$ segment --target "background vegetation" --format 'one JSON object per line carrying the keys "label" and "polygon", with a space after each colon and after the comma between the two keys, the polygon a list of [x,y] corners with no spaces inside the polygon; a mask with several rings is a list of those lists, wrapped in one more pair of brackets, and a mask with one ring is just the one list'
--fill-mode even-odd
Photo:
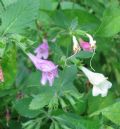
{"label": "background vegetation", "polygon": [[[120,55],[119,51],[120,47],[120,4],[119,0],[0,0],[0,63],[3,70],[5,82],[0,84],[0,129],[67,129],[120,129]],[[69,67],[66,67],[64,62],[67,57],[71,55],[72,51],[72,44],[71,31],[78,35],[77,36],[81,35],[81,30],[92,34],[97,43],[96,53],[92,61],[92,65],[95,70],[108,76],[113,85],[109,92],[107,97],[100,97],[102,96],[93,97],[91,93],[91,85],[89,85],[88,81],[81,71],[78,70],[74,64]],[[49,43],[51,53],[50,54],[49,59],[59,65],[59,77],[55,81],[53,87],[45,86],[43,87],[40,83],[40,79],[41,73],[36,70],[26,54],[30,51],[33,52],[35,48],[39,45],[43,38],[47,38]],[[80,62],[90,68],[90,54],[80,52],[74,60],[79,58]],[[56,38],[55,42],[52,41]]]}

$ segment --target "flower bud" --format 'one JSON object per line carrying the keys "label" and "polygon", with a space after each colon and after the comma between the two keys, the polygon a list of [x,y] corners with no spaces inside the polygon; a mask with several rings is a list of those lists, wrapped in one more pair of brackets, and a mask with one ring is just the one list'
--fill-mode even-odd
{"label": "flower bud", "polygon": [[73,52],[76,53],[80,51],[80,47],[78,42],[75,36],[73,36]]}
{"label": "flower bud", "polygon": [[92,49],[96,49],[96,41],[92,39],[94,38],[91,36],[91,35],[86,33],[86,35],[89,39],[89,43],[90,43]]}

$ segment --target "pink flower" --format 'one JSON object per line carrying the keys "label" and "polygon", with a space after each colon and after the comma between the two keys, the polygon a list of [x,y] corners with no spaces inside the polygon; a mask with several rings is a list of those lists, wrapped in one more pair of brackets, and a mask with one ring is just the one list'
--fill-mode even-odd
{"label": "pink flower", "polygon": [[0,68],[0,82],[4,82],[4,78],[2,70],[2,68]]}
{"label": "pink flower", "polygon": [[28,55],[31,60],[35,66],[38,70],[42,71],[42,77],[41,82],[44,86],[47,82],[48,81],[50,86],[52,86],[54,81],[55,77],[58,77],[58,71],[57,67],[59,66],[57,66],[51,61],[41,59],[36,56],[32,55],[34,54],[29,53]]}
{"label": "pink flower", "polygon": [[80,39],[80,44],[81,48],[85,51],[93,51],[93,50],[90,43],[88,42],[83,41],[85,40]]}
{"label": "pink flower", "polygon": [[37,57],[40,58],[47,59],[49,54],[49,48],[48,43],[46,39],[43,39],[43,43],[38,46],[40,47],[36,48],[37,49],[33,52],[35,52]]}
{"label": "pink flower", "polygon": [[80,44],[81,48],[85,51],[91,51],[91,52],[95,50],[96,48],[96,42],[91,35],[86,33],[86,36],[89,38],[89,42],[83,41],[85,40],[80,39]]}

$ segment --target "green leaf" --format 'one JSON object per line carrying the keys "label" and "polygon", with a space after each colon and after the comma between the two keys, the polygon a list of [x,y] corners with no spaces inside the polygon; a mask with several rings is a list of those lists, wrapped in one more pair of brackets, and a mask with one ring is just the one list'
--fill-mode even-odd
{"label": "green leaf", "polygon": [[58,126],[60,125],[56,122],[55,123],[54,121],[55,129],[62,129]]}
{"label": "green leaf", "polygon": [[72,66],[69,67],[64,69],[65,70],[61,73],[60,77],[62,78],[60,78],[58,83],[62,86],[61,87],[68,85],[70,84],[68,83],[72,83],[76,76],[77,72],[77,67],[72,65]]}
{"label": "green leaf", "polygon": [[67,1],[63,1],[59,4],[61,5],[61,9],[80,9],[84,10],[84,8],[79,5],[79,4]]}
{"label": "green leaf", "polygon": [[54,123],[51,123],[50,128],[48,129],[54,129]]}
{"label": "green leaf", "polygon": [[57,8],[58,2],[57,0],[40,0],[40,9],[43,10],[55,10]]}
{"label": "green leaf", "polygon": [[98,19],[93,15],[88,13],[88,12],[78,9],[80,10],[73,10],[67,9],[69,10],[65,10],[63,11],[65,16],[67,17],[69,21],[71,21],[76,18],[78,19],[79,28],[87,31],[92,31],[92,32],[97,29],[100,23],[99,19]]}
{"label": "green leaf", "polygon": [[[5,8],[3,1],[1,0],[0,3],[0,14]],[[1,21],[0,23],[1,25]]]}
{"label": "green leaf", "polygon": [[38,0],[32,1],[34,0],[18,0],[18,1],[14,3],[7,7],[5,11],[4,10],[0,16],[2,20],[2,24],[0,28],[0,32],[3,36],[4,35],[7,33],[18,33],[23,32],[23,29],[29,26],[30,26],[30,25],[33,21],[33,19],[34,21],[37,14],[38,8],[39,3]]}
{"label": "green leaf", "polygon": [[[40,26],[44,26],[43,25],[45,26],[48,25],[52,23],[51,17],[47,14],[47,12],[40,10],[38,15],[38,19]],[[44,18],[43,19],[43,17],[44,17]]]}
{"label": "green leaf", "polygon": [[4,39],[0,39],[0,57],[1,59],[3,55],[6,47],[6,41]]}
{"label": "green leaf", "polygon": [[111,127],[112,126],[107,126],[107,128],[105,129],[115,129]]}
{"label": "green leaf", "polygon": [[[74,79],[75,79],[77,73],[77,69],[76,66],[72,66],[70,67],[65,69],[61,72],[59,72],[59,76],[56,80],[55,78],[55,82],[54,82],[52,87],[49,87],[46,83],[46,86],[42,86],[40,83],[40,79],[41,77],[39,73],[39,72],[32,73],[30,76],[26,81],[25,86],[26,86],[23,90],[23,92],[29,94],[27,95],[31,95],[35,97],[33,98],[31,103],[30,104],[30,109],[40,109],[44,107],[44,106],[48,106],[50,108],[55,108],[53,107],[57,108],[58,106],[58,98],[56,97],[60,96],[60,98],[63,94],[63,92],[68,91],[70,92],[71,91],[69,90],[74,91],[75,97],[78,97],[78,93],[76,89],[72,84]],[[34,79],[33,77],[34,75]]]}
{"label": "green leaf", "polygon": [[[101,16],[102,16],[105,8],[104,5],[99,2],[99,0],[85,0],[85,4],[93,9],[90,9],[95,12],[95,15],[97,15],[99,19]],[[105,2],[104,1],[104,3],[105,3]],[[93,3],[94,3],[94,4],[93,5]]]}
{"label": "green leaf", "polygon": [[73,110],[76,112],[74,113],[80,114],[84,113],[86,110],[87,103],[84,99],[80,99],[75,103],[77,104],[73,105]]}
{"label": "green leaf", "polygon": [[103,110],[102,109],[102,114],[110,120],[116,124],[120,125],[120,109],[119,111],[120,107],[120,102],[118,102],[108,107]]}
{"label": "green leaf", "polygon": [[[39,71],[34,72],[30,73],[25,82],[25,85],[31,87],[39,86],[40,87],[41,86],[40,81],[40,79],[41,75]],[[34,79],[33,77],[34,75]]]}
{"label": "green leaf", "polygon": [[104,18],[103,16],[102,24],[101,24],[99,29],[98,30],[97,34],[98,36],[107,37],[113,36],[119,32],[120,32],[120,21],[119,23],[120,19],[120,7],[117,8],[112,6],[107,9],[105,11]]}
{"label": "green leaf", "polygon": [[108,96],[104,97],[104,98],[100,96],[97,96],[95,97],[90,94],[89,93],[88,100],[88,113],[90,114],[98,110],[100,110],[108,106],[109,105],[113,104],[114,103],[115,95],[113,93],[109,92]]}
{"label": "green leaf", "polygon": [[99,19],[98,19],[93,15],[88,13],[88,12],[78,9],[80,10],[75,9],[75,10],[68,9],[66,10],[59,11],[55,11],[51,13],[50,14],[51,18],[53,19],[53,23],[58,26],[64,29],[66,29],[67,33],[71,33],[68,31],[70,31],[70,27],[71,21],[74,21],[72,20],[77,18],[78,20],[79,28],[87,31],[92,31],[97,30],[98,27],[100,23]]}
{"label": "green leaf", "polygon": [[4,2],[3,3],[5,7],[5,8],[11,4],[12,4],[18,1],[19,0],[0,0]]}
{"label": "green leaf", "polygon": [[16,59],[16,45],[13,43],[9,42],[9,44],[8,44],[4,55],[2,61],[2,66],[4,78],[4,82],[2,83],[0,83],[0,89],[9,89],[14,82],[16,77],[17,67],[16,62],[17,64]]}
{"label": "green leaf", "polygon": [[35,117],[39,115],[41,111],[39,110],[31,110],[29,109],[29,105],[32,100],[32,98],[30,97],[28,98],[24,98],[20,100],[16,100],[16,102],[14,102],[14,107],[20,115],[31,118]]}
{"label": "green leaf", "polygon": [[[16,120],[11,120],[9,123],[9,129],[13,129],[13,127],[17,129],[21,129],[22,127],[21,128],[21,123]],[[6,128],[7,128],[7,127],[6,126]]]}
{"label": "green leaf", "polygon": [[30,104],[30,109],[34,110],[43,108],[44,106],[48,105],[50,101],[53,96],[51,92],[45,93],[44,92],[40,94],[35,96],[32,100]]}
{"label": "green leaf", "polygon": [[[43,87],[44,86],[38,86],[40,85],[40,81],[39,81],[41,77],[40,78],[40,74],[36,72],[36,73],[31,74],[31,75],[28,80],[27,80],[25,85],[29,87],[24,88],[24,89],[23,93],[24,92],[30,95],[32,95],[35,97],[32,100],[31,104],[30,102],[30,109],[40,109],[47,105],[49,105],[49,108],[53,107],[57,107],[58,100],[57,96],[59,96],[64,95],[60,92],[70,91],[71,90],[75,90],[74,94],[75,92],[76,94],[76,90],[75,88],[72,84],[73,81],[75,77],[77,72],[77,68],[75,66],[71,66],[71,67],[64,69],[61,73],[60,71],[59,76],[56,80],[55,78],[55,81],[52,87],[50,87],[47,85]],[[34,75],[34,79],[33,77]],[[37,94],[39,95],[36,95]]]}
{"label": "green leaf", "polygon": [[90,52],[81,51],[77,53],[77,54],[70,58],[70,60],[74,59],[75,57],[81,59],[90,58],[93,54],[94,53]]}
{"label": "green leaf", "polygon": [[[68,20],[68,19],[65,15],[63,11],[53,11],[55,12],[51,12],[50,15],[54,24],[59,27],[63,29],[68,29],[70,25],[70,20]],[[61,20],[60,21],[60,19],[61,19]]]}
{"label": "green leaf", "polygon": [[26,37],[23,36],[18,34],[15,34],[11,36],[15,42],[18,47],[23,50],[23,52],[27,53],[30,51],[28,51],[30,48],[34,43],[34,42]]}
{"label": "green leaf", "polygon": [[110,120],[116,124],[120,125],[120,114],[119,116],[120,112],[120,109],[119,111],[120,107],[120,102],[117,102],[112,105],[107,107],[92,114],[91,115],[91,116],[98,115],[101,113],[102,113],[102,115],[106,117]]}
{"label": "green leaf", "polygon": [[61,125],[65,125],[70,128],[75,129],[99,129],[100,127],[100,120],[94,119],[95,120],[89,119],[85,119],[77,115],[68,113],[64,113],[64,114],[57,116],[56,118],[60,123]]}
{"label": "green leaf", "polygon": [[10,96],[14,94],[16,94],[17,90],[12,88],[10,89],[4,90],[0,90],[0,97]]}

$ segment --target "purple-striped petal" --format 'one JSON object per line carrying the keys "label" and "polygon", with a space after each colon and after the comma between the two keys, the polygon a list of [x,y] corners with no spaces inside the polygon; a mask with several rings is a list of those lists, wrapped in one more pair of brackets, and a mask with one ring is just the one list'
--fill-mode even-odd
{"label": "purple-striped petal", "polygon": [[38,46],[38,49],[37,47],[35,51],[34,51],[37,57],[40,58],[47,59],[49,55],[49,48],[48,43],[46,39],[43,39],[43,43]]}
{"label": "purple-striped petal", "polygon": [[51,61],[41,59],[37,57],[30,53],[28,55],[31,60],[35,66],[35,67],[41,71],[42,71],[42,77],[41,82],[44,86],[47,82],[48,79],[48,81],[50,86],[52,86],[54,81],[55,77],[58,77],[58,72],[57,67],[59,66],[56,65]]}

